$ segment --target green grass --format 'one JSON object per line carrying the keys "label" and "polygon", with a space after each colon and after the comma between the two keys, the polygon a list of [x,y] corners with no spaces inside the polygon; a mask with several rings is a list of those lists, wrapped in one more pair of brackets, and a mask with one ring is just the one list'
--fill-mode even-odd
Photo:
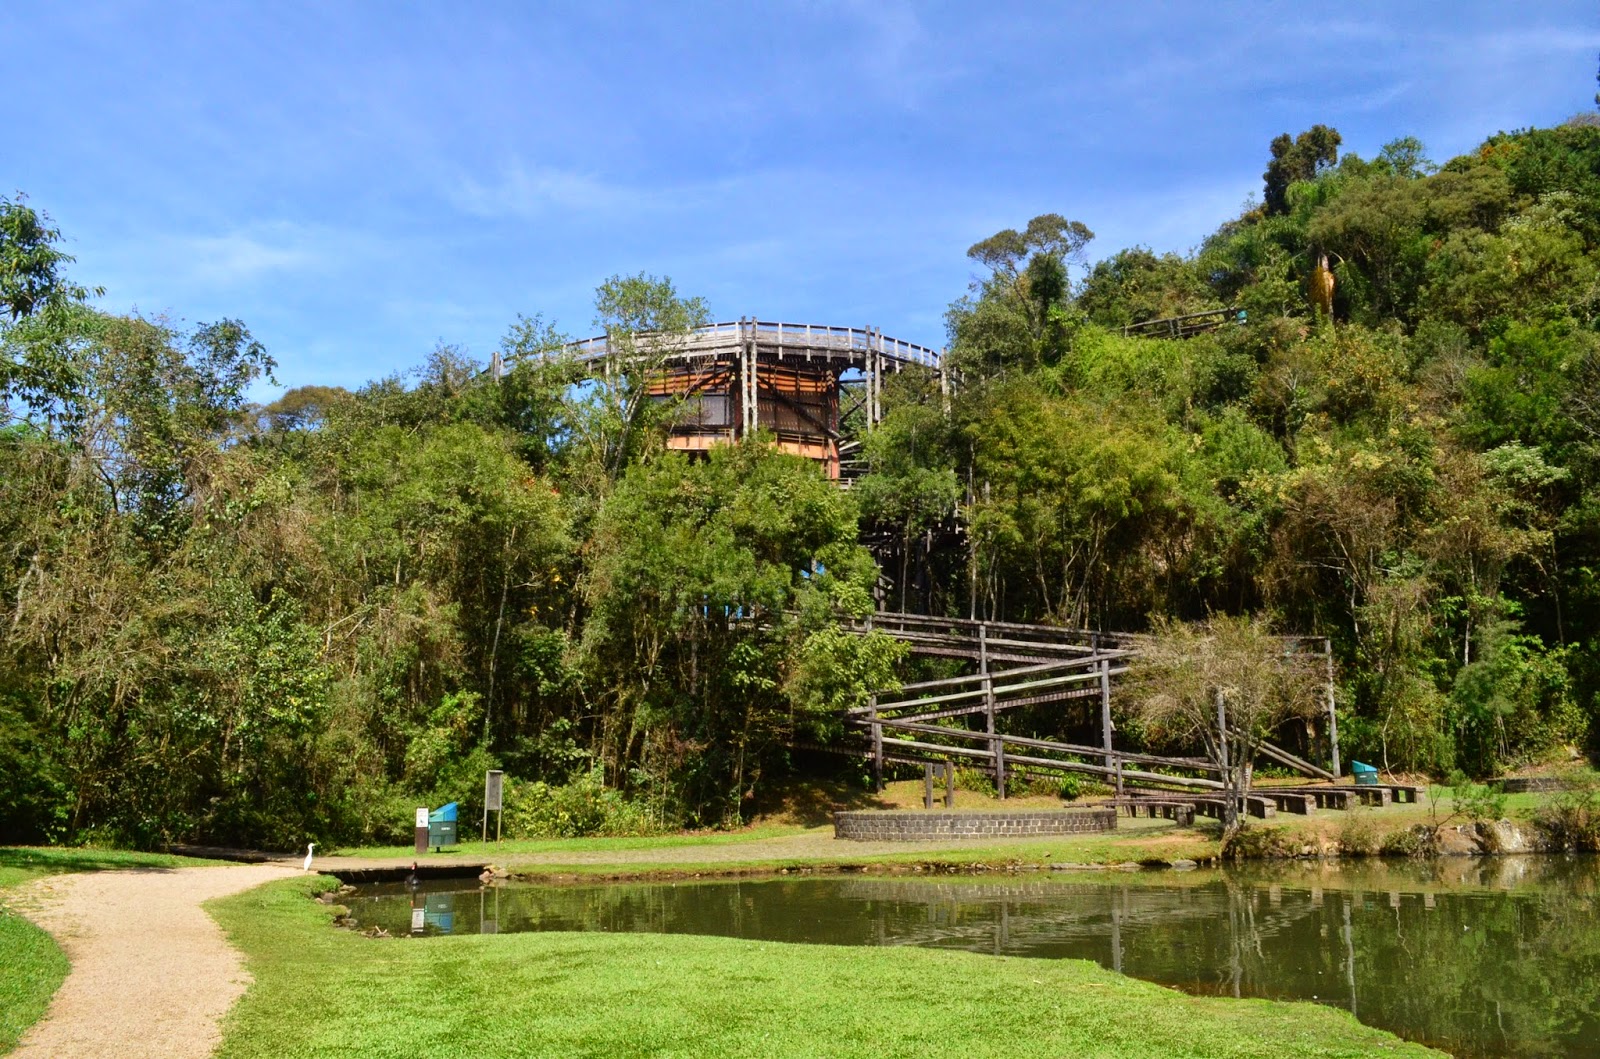
{"label": "green grass", "polygon": [[69,963],[51,936],[5,906],[5,891],[43,875],[128,868],[191,866],[216,862],[166,855],[82,848],[28,847],[0,847],[0,1055],[10,1051],[28,1028],[44,1013],[49,1001],[66,976]]}
{"label": "green grass", "polygon": [[[806,871],[978,870],[1013,865],[1107,864],[1191,859],[1207,864],[1220,856],[1220,824],[1200,819],[1192,829],[1178,829],[1168,821],[1120,818],[1118,832],[1039,839],[954,840],[931,848],[871,853],[852,843],[831,841],[831,827],[769,825],[733,832],[703,832],[641,838],[529,840],[486,844],[472,841],[435,858],[484,859],[518,875],[536,879],[645,879]],[[1336,848],[1348,822],[1359,819],[1379,846],[1386,837],[1420,824],[1464,823],[1464,817],[1455,816],[1450,788],[1434,787],[1422,804],[1396,804],[1386,809],[1322,810],[1308,817],[1281,812],[1271,821],[1250,821],[1251,828],[1271,833],[1282,849],[1322,851]],[[1505,797],[1505,815],[1524,822],[1549,796],[1519,793]],[[397,847],[339,851],[361,857],[410,857],[410,849]],[[991,797],[962,808],[1001,808]],[[913,791],[920,805],[920,782]]]}
{"label": "green grass", "polygon": [[[1179,829],[1166,821],[1120,818],[1118,832],[1044,839],[955,840],[931,850],[867,853],[849,843],[816,842],[807,850],[782,849],[784,839],[817,839],[831,836],[831,828],[785,824],[761,826],[733,832],[701,832],[638,838],[589,838],[506,841],[502,843],[466,842],[432,858],[487,859],[512,872],[537,877],[637,878],[751,873],[788,870],[836,870],[847,867],[896,869],[917,865],[962,869],[978,865],[1086,863],[1094,864],[1191,859],[1206,862],[1220,856],[1220,825],[1202,818],[1193,829]],[[1420,823],[1465,822],[1454,816],[1450,788],[1434,787],[1421,805],[1397,804],[1382,810],[1356,810],[1373,827],[1376,840]],[[1335,840],[1350,813],[1324,809],[1308,818],[1282,812],[1271,821],[1251,821],[1251,827],[1277,829],[1288,844],[1318,848]],[[1506,795],[1506,815],[1525,820],[1547,796],[1536,794]],[[359,857],[411,857],[409,846],[328,851]],[[885,803],[910,804],[910,795],[894,788],[905,787],[920,806],[921,784],[892,784]],[[1006,804],[961,791],[969,801],[961,809],[1002,809]],[[709,851],[705,858],[694,855],[696,848]]]}
{"label": "green grass", "polygon": [[1318,1005],[1194,998],[1113,974],[1086,962],[1003,958],[911,948],[872,949],[778,944],[705,937],[584,933],[371,940],[329,927],[330,909],[306,898],[328,880],[294,879],[212,903],[208,908],[246,956],[255,983],[227,1019],[221,1059],[288,1059],[332,1055],[378,1059],[516,1057],[871,1057],[1164,1057],[1438,1055],[1358,1023],[1346,1013]]}
{"label": "green grass", "polygon": [[[1206,859],[1217,856],[1216,826],[1204,821],[1194,829],[1179,829],[1167,821],[1123,818],[1116,833],[1065,836],[1042,839],[951,840],[932,849],[871,853],[854,843],[832,841],[832,828],[768,827],[729,833],[693,833],[650,838],[536,840],[485,844],[474,842],[427,858],[441,863],[448,857],[490,861],[511,872],[539,877],[574,876],[605,878],[662,877],[878,867],[889,869],[926,865],[954,868],[1015,863],[1051,864],[1071,861],[1100,864],[1147,860]],[[339,850],[343,856],[411,858],[409,848]]]}
{"label": "green grass", "polygon": [[68,965],[66,958],[50,936],[23,918],[0,907],[0,1053],[9,1052],[28,1028],[42,1015],[54,993],[66,976]]}
{"label": "green grass", "polygon": [[187,867],[220,864],[224,862],[166,854],[80,847],[0,847],[0,891],[42,875],[137,868],[160,868]]}

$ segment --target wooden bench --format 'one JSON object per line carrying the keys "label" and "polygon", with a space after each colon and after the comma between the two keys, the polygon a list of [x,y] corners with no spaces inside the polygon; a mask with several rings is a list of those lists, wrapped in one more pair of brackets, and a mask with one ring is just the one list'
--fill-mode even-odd
{"label": "wooden bench", "polygon": [[[1248,815],[1262,819],[1275,817],[1277,810],[1276,806],[1271,800],[1252,793],[1246,799],[1246,811]],[[1218,820],[1222,819],[1225,802],[1223,798],[1191,798],[1196,813]]]}
{"label": "wooden bench", "polygon": [[1125,804],[1129,817],[1136,817],[1142,814],[1150,818],[1160,818],[1173,820],[1180,826],[1191,826],[1194,818],[1194,806],[1186,801],[1175,801],[1152,799],[1127,799]]}
{"label": "wooden bench", "polygon": [[1399,803],[1415,803],[1421,799],[1421,788],[1407,785],[1341,785],[1276,788],[1257,788],[1258,793],[1292,793],[1312,796],[1320,808],[1348,809],[1352,798],[1365,805],[1386,806]]}
{"label": "wooden bench", "polygon": [[1299,815],[1309,815],[1318,808],[1318,801],[1313,794],[1297,791],[1281,791],[1270,788],[1259,788],[1252,792],[1271,801],[1279,811],[1293,813]]}
{"label": "wooden bench", "polygon": [[1132,819],[1142,815],[1152,819],[1159,818],[1172,820],[1181,827],[1192,826],[1195,810],[1192,804],[1185,800],[1169,800],[1156,798],[1127,797],[1119,799],[1109,799],[1091,804],[1098,806],[1112,807],[1123,811]]}

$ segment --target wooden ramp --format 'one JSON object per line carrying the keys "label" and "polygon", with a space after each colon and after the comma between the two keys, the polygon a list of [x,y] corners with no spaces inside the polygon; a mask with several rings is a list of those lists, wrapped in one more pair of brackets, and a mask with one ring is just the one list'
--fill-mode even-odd
{"label": "wooden ramp", "polygon": [[[1138,634],[890,613],[878,614],[847,626],[856,633],[881,632],[907,644],[915,655],[972,660],[978,672],[967,675],[912,683],[871,696],[868,705],[848,711],[844,720],[860,736],[851,746],[871,759],[879,788],[886,763],[963,764],[992,774],[1002,798],[1008,772],[1085,773],[1113,786],[1120,798],[1127,784],[1204,794],[1223,789],[1218,769],[1204,758],[1145,754],[1116,748],[1111,713],[1111,688],[1149,638]],[[1101,738],[1099,746],[1003,733],[1000,722],[1008,709],[1079,701],[1098,701]],[[1268,742],[1261,749],[1262,756],[1316,779],[1333,780],[1335,774]],[[967,719],[982,718],[982,730],[969,726]]]}

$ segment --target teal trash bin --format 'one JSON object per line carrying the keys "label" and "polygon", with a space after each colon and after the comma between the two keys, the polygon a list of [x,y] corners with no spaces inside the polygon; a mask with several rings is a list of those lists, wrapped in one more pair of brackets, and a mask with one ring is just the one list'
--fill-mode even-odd
{"label": "teal trash bin", "polygon": [[1378,785],[1378,768],[1355,760],[1352,765],[1354,780],[1357,785]]}
{"label": "teal trash bin", "polygon": [[457,802],[452,802],[430,812],[429,817],[429,843],[436,851],[447,845],[452,846],[457,845]]}

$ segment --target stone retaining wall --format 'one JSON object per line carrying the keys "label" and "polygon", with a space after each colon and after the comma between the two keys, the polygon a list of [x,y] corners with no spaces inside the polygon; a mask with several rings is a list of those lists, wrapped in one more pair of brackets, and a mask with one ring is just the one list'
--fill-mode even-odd
{"label": "stone retaining wall", "polygon": [[835,812],[835,838],[867,841],[918,841],[931,839],[1024,837],[1104,832],[1116,830],[1117,814],[1115,807],[1097,809],[976,812],[885,811],[857,811]]}

